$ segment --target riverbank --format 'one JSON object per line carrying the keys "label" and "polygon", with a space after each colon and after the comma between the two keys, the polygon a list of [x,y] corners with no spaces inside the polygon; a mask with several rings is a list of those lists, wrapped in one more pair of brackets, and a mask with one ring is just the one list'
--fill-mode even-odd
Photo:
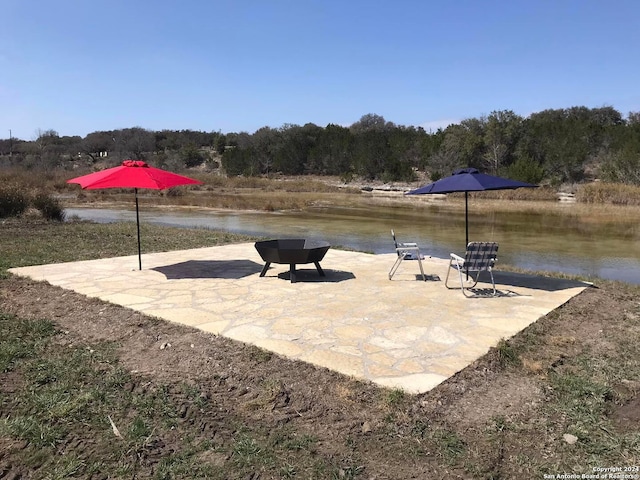
{"label": "riverbank", "polygon": [[[450,253],[464,251],[465,225],[465,201],[462,195],[435,195],[407,196],[397,192],[323,193],[250,190],[248,191],[208,192],[188,191],[182,196],[167,196],[160,192],[144,191],[139,194],[141,221],[174,226],[199,227],[271,238],[285,236],[301,237],[325,241],[351,249],[376,253],[388,253],[394,250],[389,230],[394,229],[401,240],[419,243],[425,255],[448,259]],[[532,271],[551,271],[580,276],[592,282],[599,277],[640,284],[640,244],[636,241],[640,236],[640,209],[632,206],[570,204],[563,202],[488,198],[473,193],[469,197],[469,240],[500,242],[500,268],[512,267]],[[93,221],[135,221],[133,196],[131,192],[122,191],[98,195],[96,201],[75,202],[72,198],[64,198],[70,215]],[[301,203],[296,208],[264,210],[265,202],[277,203],[279,198]],[[228,197],[230,205],[241,205],[246,208],[223,208],[218,205]]]}
{"label": "riverbank", "polygon": [[[193,176],[204,182],[202,186],[173,188],[165,191],[139,190],[140,198],[155,206],[208,208],[235,211],[302,211],[319,207],[330,208],[365,208],[385,206],[414,210],[427,209],[433,204],[451,209],[453,216],[464,209],[464,194],[432,195],[404,195],[407,191],[425,184],[426,178],[409,183],[388,183],[360,180],[346,183],[337,177],[312,176],[263,178],[259,177],[229,177],[200,173]],[[469,201],[475,213],[492,213],[524,211],[545,211],[552,215],[577,217],[584,221],[596,223],[609,223],[613,221],[640,220],[640,187],[596,183],[590,184],[566,186],[558,189],[547,187],[469,193]],[[105,206],[118,205],[126,207],[131,201],[131,191],[115,189],[101,190],[79,190],[77,186],[55,183],[57,197],[68,207],[95,205]]]}
{"label": "riverbank", "polygon": [[[331,206],[335,207],[364,205],[369,206],[393,204],[397,205],[418,206],[447,198],[455,202],[464,196],[460,194],[408,196],[404,195],[408,191],[421,185],[421,182],[387,184],[380,182],[362,180],[355,182],[345,183],[336,177],[279,177],[275,178],[206,176],[201,174],[193,176],[204,182],[202,186],[190,187],[178,187],[164,191],[140,190],[140,195],[155,199],[158,203],[168,205],[186,205],[237,210],[258,210],[267,211],[298,210],[318,206]],[[130,197],[130,191],[113,189],[105,190],[80,190],[72,186],[68,186],[57,195],[73,206],[85,203],[93,203],[125,200]],[[544,188],[540,189],[525,189],[495,192],[482,192],[473,194],[474,198],[510,201],[524,201],[556,202],[558,198],[554,190]]]}

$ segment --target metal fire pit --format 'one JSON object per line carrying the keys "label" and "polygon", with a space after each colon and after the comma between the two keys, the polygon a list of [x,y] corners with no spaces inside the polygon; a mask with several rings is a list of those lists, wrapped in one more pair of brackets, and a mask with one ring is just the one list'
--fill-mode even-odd
{"label": "metal fire pit", "polygon": [[286,264],[290,264],[290,279],[291,283],[296,283],[296,264],[303,264],[314,263],[320,276],[325,276],[319,262],[323,259],[326,253],[330,247],[329,243],[320,241],[311,241],[303,239],[277,239],[273,240],[261,241],[255,243],[255,247],[261,257],[266,263],[260,275],[261,278],[265,275],[271,263]]}

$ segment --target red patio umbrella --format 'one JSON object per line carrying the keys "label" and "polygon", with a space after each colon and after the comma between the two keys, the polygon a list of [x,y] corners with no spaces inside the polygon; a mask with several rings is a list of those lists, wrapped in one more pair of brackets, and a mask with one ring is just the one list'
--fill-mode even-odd
{"label": "red patio umbrella", "polygon": [[137,160],[124,160],[120,166],[78,177],[69,180],[66,182],[78,184],[84,189],[129,188],[134,188],[135,195],[139,266],[141,271],[141,255],[139,209],[137,192],[139,188],[161,190],[180,185],[197,184],[202,184],[203,182],[157,168],[151,167],[143,161]]}

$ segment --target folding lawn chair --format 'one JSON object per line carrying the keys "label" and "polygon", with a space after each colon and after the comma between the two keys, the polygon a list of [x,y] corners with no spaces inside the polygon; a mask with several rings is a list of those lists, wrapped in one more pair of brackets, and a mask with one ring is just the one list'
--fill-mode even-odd
{"label": "folding lawn chair", "polygon": [[[452,253],[450,255],[450,262],[445,283],[446,288],[458,288],[448,286],[448,280],[451,269],[457,269],[459,274],[460,282],[462,291],[465,296],[470,297],[466,292],[475,287],[478,282],[480,273],[485,271],[489,272],[493,289],[493,297],[497,294],[492,270],[497,260],[498,243],[494,242],[469,242],[464,258]],[[471,274],[475,272],[475,279]],[[473,280],[468,280],[469,276]]]}
{"label": "folding lawn chair", "polygon": [[390,281],[395,274],[403,260],[417,260],[423,280],[426,281],[426,276],[425,276],[421,260],[423,259],[418,246],[416,243],[401,243],[397,241],[394,230],[392,228],[391,232],[395,247],[397,257],[389,273]]}

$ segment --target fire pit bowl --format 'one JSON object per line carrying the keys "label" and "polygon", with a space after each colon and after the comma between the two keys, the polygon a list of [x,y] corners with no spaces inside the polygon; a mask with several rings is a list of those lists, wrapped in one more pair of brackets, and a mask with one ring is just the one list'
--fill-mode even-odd
{"label": "fire pit bowl", "polygon": [[325,276],[325,275],[319,263],[324,257],[330,247],[330,243],[319,241],[313,241],[302,239],[273,239],[275,240],[260,241],[255,243],[255,247],[258,252],[265,263],[265,265],[261,272],[260,277],[265,275],[271,263],[286,264],[290,264],[290,279],[291,283],[296,283],[296,264],[303,264],[314,263],[320,276]]}

